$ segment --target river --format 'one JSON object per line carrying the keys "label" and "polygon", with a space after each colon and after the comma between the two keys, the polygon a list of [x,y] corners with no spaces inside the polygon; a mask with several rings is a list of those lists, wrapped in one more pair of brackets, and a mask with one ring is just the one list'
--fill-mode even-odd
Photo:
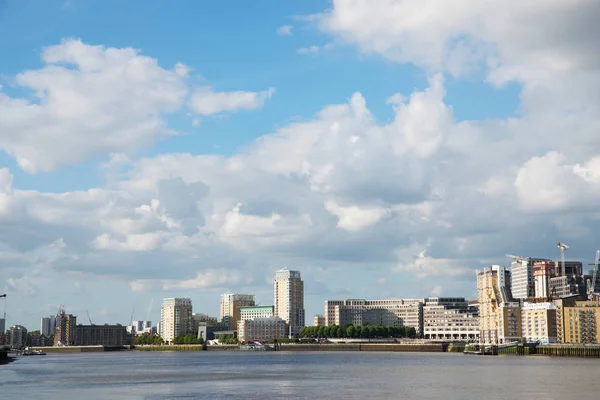
{"label": "river", "polygon": [[368,399],[546,399],[575,399],[579,400],[600,398],[600,359],[556,358],[537,356],[469,356],[458,353],[296,352],[212,352],[127,352],[64,354],[22,357],[12,363],[0,366],[0,399],[157,399]]}

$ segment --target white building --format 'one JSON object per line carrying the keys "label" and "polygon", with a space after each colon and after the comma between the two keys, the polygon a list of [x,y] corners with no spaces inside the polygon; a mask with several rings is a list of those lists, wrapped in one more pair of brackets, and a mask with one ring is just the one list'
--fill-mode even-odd
{"label": "white building", "polygon": [[41,318],[41,322],[40,333],[47,336],[50,335],[54,335],[55,331],[56,323],[56,317],[54,316],[48,316],[50,317],[45,317]]}
{"label": "white building", "polygon": [[423,309],[423,334],[425,339],[462,340],[479,341],[479,322],[478,307],[470,306],[464,298],[444,298],[434,297],[426,299]]}
{"label": "white building", "polygon": [[165,298],[161,310],[161,315],[160,330],[159,334],[166,343],[171,343],[175,337],[193,333],[192,310],[192,301],[188,298]]}
{"label": "white building", "polygon": [[151,321],[132,321],[132,324],[126,327],[128,333],[133,335],[137,335],[150,334],[154,333]]}
{"label": "white building", "polygon": [[511,264],[511,290],[513,298],[518,299],[526,299],[535,297],[534,268],[534,264],[538,262],[551,261],[551,260],[539,258],[527,258],[523,259],[515,259]]}
{"label": "white building", "polygon": [[291,337],[299,337],[301,328],[305,326],[304,291],[304,287],[300,272],[286,269],[276,271],[274,282],[274,315],[279,317],[285,321],[288,325],[288,332]]}
{"label": "white building", "polygon": [[423,309],[424,299],[399,299],[379,300],[350,299],[346,300],[331,300],[325,301],[325,311],[326,325],[339,325],[352,324],[356,326],[361,326],[367,324],[372,325],[395,326],[404,326],[414,328],[419,335],[423,332]]}

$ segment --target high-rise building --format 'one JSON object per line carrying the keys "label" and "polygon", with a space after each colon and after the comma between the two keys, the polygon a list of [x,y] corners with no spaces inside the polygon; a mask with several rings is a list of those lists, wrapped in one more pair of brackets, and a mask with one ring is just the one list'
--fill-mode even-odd
{"label": "high-rise building", "polygon": [[240,319],[240,307],[253,306],[255,305],[254,295],[244,294],[226,293],[221,296],[220,311],[220,321],[224,328],[228,330],[236,330]]}
{"label": "high-rise building", "polygon": [[54,346],[64,346],[73,345],[75,341],[75,328],[77,324],[76,321],[77,317],[71,314],[66,314],[64,310],[61,310],[59,314],[56,317],[56,324],[54,338]]}
{"label": "high-rise building", "polygon": [[515,259],[511,265],[511,290],[512,294],[515,299],[522,299],[524,300],[535,296],[535,292],[534,265],[539,262],[552,262],[548,259],[536,258],[526,258],[524,259]]}
{"label": "high-rise building", "polygon": [[479,310],[480,319],[479,323],[480,327],[480,343],[487,344],[493,344],[504,343],[515,340],[521,336],[521,320],[519,303],[514,301],[510,290],[511,284],[511,272],[504,267],[498,265],[494,265],[481,271],[477,271],[477,279]]}
{"label": "high-rise building", "polygon": [[377,300],[354,299],[342,300],[329,300],[325,302],[325,309],[326,325],[341,325],[351,324],[355,326],[370,325],[397,326],[413,327],[418,335],[423,332],[423,306],[426,300],[421,298],[419,299],[399,299]]}
{"label": "high-rise building", "polygon": [[292,337],[299,337],[301,328],[305,326],[304,291],[304,286],[300,272],[286,269],[276,271],[274,282],[274,299],[275,315],[284,320],[288,325],[288,334]]}
{"label": "high-rise building", "polygon": [[153,334],[153,329],[151,321],[132,321],[132,324],[126,327],[126,330],[128,334],[135,335]]}
{"label": "high-rise building", "polygon": [[193,333],[192,306],[191,298],[164,298],[161,310],[161,315],[160,330],[159,334],[166,343],[172,343],[174,338],[181,335],[185,335]]}
{"label": "high-rise building", "polygon": [[5,325],[5,320],[4,318],[0,318],[0,334],[4,334],[6,328]]}
{"label": "high-rise building", "polygon": [[56,316],[48,316],[50,317],[45,317],[41,318],[40,334],[48,336],[49,335],[54,335],[56,326]]}

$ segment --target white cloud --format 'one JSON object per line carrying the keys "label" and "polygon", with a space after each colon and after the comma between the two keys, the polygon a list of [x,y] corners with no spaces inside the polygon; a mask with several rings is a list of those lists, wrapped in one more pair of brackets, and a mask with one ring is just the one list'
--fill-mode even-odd
{"label": "white cloud", "polygon": [[68,39],[57,45],[45,48],[42,54],[44,65],[41,69],[26,71],[17,75],[15,81],[16,85],[32,93],[32,98],[15,98],[0,92],[0,147],[15,158],[20,167],[28,172],[49,171],[59,166],[73,164],[84,160],[91,156],[111,152],[129,152],[175,133],[168,129],[162,115],[177,110],[183,103],[188,90],[181,74],[182,64],[178,64],[173,70],[162,69],[155,59],[140,55],[138,50],[130,48],[121,49],[87,45],[78,40]]}
{"label": "white cloud", "polygon": [[197,114],[205,116],[212,115],[224,112],[230,112],[242,110],[252,110],[262,108],[266,101],[270,99],[275,92],[275,88],[271,88],[267,90],[259,92],[236,91],[234,92],[215,92],[209,87],[203,87],[194,92],[188,104],[191,110]]}
{"label": "white cloud", "polygon": [[338,222],[337,226],[342,229],[353,232],[358,231],[375,224],[385,217],[390,215],[390,211],[379,207],[367,208],[362,208],[355,206],[341,207],[333,201],[329,200],[325,202],[325,207],[330,213],[338,218]]}
{"label": "white cloud", "polygon": [[297,49],[297,53],[300,54],[311,54],[315,55],[321,52],[326,52],[331,50],[334,48],[334,44],[329,43],[322,46],[313,45],[308,47],[304,47]]}
{"label": "white cloud", "polygon": [[283,36],[291,36],[292,34],[293,26],[289,25],[283,25],[278,28],[276,32],[277,32],[278,35]]}

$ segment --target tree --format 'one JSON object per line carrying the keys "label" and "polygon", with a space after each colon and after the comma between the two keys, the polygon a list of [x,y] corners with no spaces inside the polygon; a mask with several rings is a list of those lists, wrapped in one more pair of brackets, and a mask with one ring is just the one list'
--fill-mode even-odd
{"label": "tree", "polygon": [[349,326],[348,326],[346,330],[345,337],[350,338],[356,337],[355,336],[355,327],[351,325]]}

